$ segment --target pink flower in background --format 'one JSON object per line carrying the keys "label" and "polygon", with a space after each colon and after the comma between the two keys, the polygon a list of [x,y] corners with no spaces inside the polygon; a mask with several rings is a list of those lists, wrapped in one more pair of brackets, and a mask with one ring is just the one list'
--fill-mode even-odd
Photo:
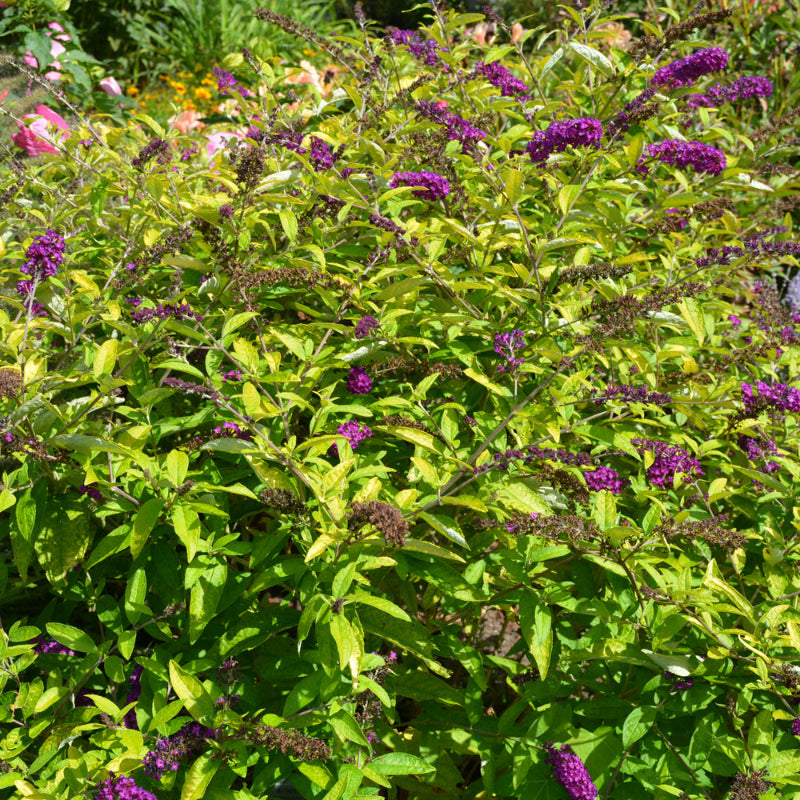
{"label": "pink flower in background", "polygon": [[[51,38],[51,44],[50,55],[53,60],[46,66],[54,68],[45,73],[45,77],[50,80],[60,80],[62,64],[55,59],[67,50],[61,42],[67,42],[71,41],[71,37],[64,32],[64,28],[58,22],[52,22],[47,26],[50,30],[46,32]],[[40,67],[32,52],[28,50],[23,58],[24,63],[35,69],[39,69]],[[56,32],[55,37],[52,32]]]}
{"label": "pink flower in background", "polygon": [[245,137],[242,134],[234,132],[218,132],[209,136],[207,146],[209,156],[213,157],[217,151],[224,148],[228,141],[235,138],[241,139]]}
{"label": "pink flower in background", "polygon": [[63,131],[62,139],[68,135],[70,129],[68,124],[59,114],[43,105],[38,105],[35,115],[25,115],[24,119],[33,119],[32,123],[28,127],[18,122],[19,132],[11,137],[14,144],[24,150],[30,156],[37,156],[47,153],[54,154],[58,152],[57,148],[54,146],[57,142],[54,128]]}
{"label": "pink flower in background", "polygon": [[109,95],[121,95],[123,92],[118,82],[114,77],[110,76],[100,81],[99,84],[100,88]]}
{"label": "pink flower in background", "polygon": [[0,91],[0,102],[9,94],[9,90],[2,90],[4,91]]}

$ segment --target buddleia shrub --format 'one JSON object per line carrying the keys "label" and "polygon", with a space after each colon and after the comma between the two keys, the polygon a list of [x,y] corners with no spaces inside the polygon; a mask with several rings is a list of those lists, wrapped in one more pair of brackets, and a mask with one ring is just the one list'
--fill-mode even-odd
{"label": "buddleia shrub", "polygon": [[239,105],[231,122],[185,138],[140,113],[126,129],[62,106],[71,133],[49,131],[54,152],[3,167],[0,404],[2,591],[0,787],[6,796],[56,798],[357,798],[736,798],[792,796],[800,790],[797,570],[798,340],[795,140],[797,73],[777,93],[768,78],[768,53],[732,61],[725,42],[740,13],[714,9],[669,19],[623,49],[596,45],[592,33],[615,18],[591,4],[554,31],[519,34],[498,18],[496,44],[482,47],[465,32],[484,19],[437,8],[424,29],[375,35],[362,14],[359,36],[334,40],[266,10],[257,12],[265,37],[278,28],[313,44],[338,64],[331,92],[285,83],[247,50],[236,75],[217,68],[218,90]]}

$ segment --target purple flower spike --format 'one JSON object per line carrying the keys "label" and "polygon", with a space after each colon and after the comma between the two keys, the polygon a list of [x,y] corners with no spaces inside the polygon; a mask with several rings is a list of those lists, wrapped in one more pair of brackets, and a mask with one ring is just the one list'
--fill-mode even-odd
{"label": "purple flower spike", "polygon": [[683,474],[684,480],[704,475],[699,461],[691,457],[688,452],[674,445],[663,442],[639,438],[635,438],[630,441],[638,448],[639,452],[652,451],[655,456],[654,462],[647,470],[647,479],[653,486],[671,487],[676,475]]}
{"label": "purple flower spike", "polygon": [[517,357],[517,352],[523,349],[526,345],[522,330],[515,329],[510,332],[506,332],[496,335],[494,341],[494,352],[499,355],[503,356],[506,360],[506,364],[500,366],[497,371],[504,372],[514,372],[522,365],[523,360]]}
{"label": "purple flower spike", "polygon": [[501,96],[516,96],[522,99],[526,99],[530,91],[529,87],[516,77],[504,66],[497,62],[493,62],[487,65],[483,62],[478,62],[472,77],[483,77],[490,83],[501,90]]}
{"label": "purple flower spike", "polygon": [[774,89],[773,85],[768,79],[758,76],[743,76],[730,84],[725,85],[719,83],[700,94],[690,95],[687,99],[687,104],[690,108],[705,107],[719,107],[726,102],[733,104],[753,98],[769,98],[773,93]]}
{"label": "purple flower spike", "polygon": [[150,792],[138,786],[132,777],[118,776],[110,772],[110,777],[99,784],[99,791],[96,796],[96,800],[157,800],[156,796]]}
{"label": "purple flower spike", "polygon": [[568,146],[576,147],[580,146],[595,147],[599,146],[603,136],[603,127],[599,120],[587,117],[559,121],[552,124],[544,131],[536,132],[525,149],[534,164],[543,164],[551,154],[564,152]]}
{"label": "purple flower spike", "polygon": [[692,85],[699,78],[709,73],[722,71],[728,66],[729,56],[724,49],[717,47],[711,47],[696,51],[684,58],[673,62],[657,70],[652,79],[650,84],[674,88]]}
{"label": "purple flower spike", "polygon": [[793,735],[800,736],[800,718],[797,718],[792,721],[791,727],[791,731]]}
{"label": "purple flower spike", "polygon": [[363,367],[352,367],[346,383],[346,387],[351,393],[360,395],[368,393],[372,387],[372,380]]}
{"label": "purple flower spike", "polygon": [[[352,450],[355,450],[361,442],[373,435],[371,429],[365,424],[361,424],[354,420],[350,420],[338,426],[337,432],[348,440]],[[338,455],[338,447],[335,443],[331,446],[330,450],[333,455]]]}
{"label": "purple flower spike", "polygon": [[640,160],[637,169],[640,173],[645,174],[650,170],[643,163],[646,158],[656,158],[660,161],[674,166],[681,169],[691,166],[696,172],[706,172],[713,175],[718,175],[726,168],[726,158],[724,153],[717,148],[698,141],[672,140],[664,140],[660,142],[647,145],[644,156]]}
{"label": "purple flower spike", "polygon": [[369,337],[373,331],[379,329],[380,326],[376,318],[368,314],[357,323],[354,333],[355,339],[363,339]]}
{"label": "purple flower spike", "polygon": [[573,800],[595,800],[598,796],[598,790],[591,778],[585,766],[569,745],[564,745],[558,750],[550,743],[546,743],[545,747],[548,752],[546,762],[553,766],[553,776],[558,783],[563,786],[569,796]]}
{"label": "purple flower spike", "polygon": [[218,91],[223,95],[229,95],[232,88],[235,91],[243,98],[247,98],[252,96],[248,90],[241,86],[231,73],[218,67],[214,67],[212,71],[213,75],[217,78],[218,84]]}
{"label": "purple flower spike", "polygon": [[601,466],[593,471],[584,474],[587,486],[590,491],[599,491],[607,489],[614,494],[620,494],[622,491],[630,482],[627,478],[623,479],[615,469],[608,467]]}
{"label": "purple flower spike", "polygon": [[62,264],[65,247],[65,240],[51,228],[43,235],[36,238],[26,251],[26,261],[20,268],[20,272],[43,281],[57,274],[58,268]]}
{"label": "purple flower spike", "polygon": [[439,62],[439,57],[436,52],[445,49],[432,40],[424,40],[417,31],[390,28],[388,32],[387,39],[395,45],[405,45],[412,54],[428,66],[436,66]]}
{"label": "purple flower spike", "polygon": [[434,172],[423,171],[421,172],[413,172],[395,173],[390,182],[390,188],[396,188],[401,185],[423,187],[412,192],[415,197],[434,201],[440,198],[444,198],[450,191],[450,185],[446,178]]}

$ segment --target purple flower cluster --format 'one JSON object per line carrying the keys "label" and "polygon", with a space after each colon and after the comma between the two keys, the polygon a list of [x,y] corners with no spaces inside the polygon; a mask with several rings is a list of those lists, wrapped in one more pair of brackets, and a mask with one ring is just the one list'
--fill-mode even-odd
{"label": "purple flower cluster", "polygon": [[487,137],[487,132],[473,126],[466,120],[454,113],[445,111],[443,107],[430,101],[421,100],[416,103],[415,108],[420,115],[446,127],[448,139],[459,141],[466,146]]}
{"label": "purple flower cluster", "polygon": [[522,330],[515,329],[510,332],[506,332],[496,335],[494,341],[494,352],[506,359],[506,363],[498,368],[498,372],[514,372],[522,365],[523,361],[515,355],[526,346]]}
{"label": "purple flower cluster", "polygon": [[713,175],[718,175],[726,168],[726,158],[724,153],[719,149],[701,142],[672,139],[646,145],[644,157],[639,160],[638,171],[642,174],[647,174],[649,170],[644,164],[645,158],[656,158],[660,161],[682,169],[691,166],[696,172],[706,172]]}
{"label": "purple flower cluster", "polygon": [[99,784],[99,791],[96,796],[96,800],[157,800],[156,796],[150,792],[138,786],[132,777],[116,776],[110,772],[110,777]]}
{"label": "purple flower cluster", "polygon": [[375,317],[370,315],[367,315],[360,319],[355,328],[354,335],[356,339],[363,339],[369,337],[372,332],[379,329],[380,325]]}
{"label": "purple flower cluster", "polygon": [[62,262],[65,248],[65,240],[57,233],[51,229],[44,234],[35,238],[26,251],[26,261],[20,268],[21,272],[41,281],[47,280],[47,278],[55,276]]}
{"label": "purple flower cluster", "polygon": [[203,317],[192,310],[188,303],[184,302],[179,304],[175,303],[160,304],[153,308],[146,308],[135,311],[131,314],[132,321],[137,324],[141,324],[156,319],[161,319],[174,318],[178,320],[189,319],[196,319],[201,322]]}
{"label": "purple flower cluster", "polygon": [[352,393],[360,395],[368,393],[372,387],[372,380],[363,367],[353,367],[350,371],[346,383],[346,389]]}
{"label": "purple flower cluster", "polygon": [[444,198],[450,191],[450,186],[448,180],[437,173],[428,171],[414,172],[395,173],[390,182],[390,188],[396,188],[402,185],[424,187],[411,192],[416,197],[433,201],[440,198]]}
{"label": "purple flower cluster", "polygon": [[153,137],[139,152],[136,158],[132,159],[132,165],[138,169],[142,169],[151,159],[156,158],[157,163],[162,166],[168,164],[172,157],[172,152],[169,143],[164,139],[160,137]]}
{"label": "purple flower cluster", "polygon": [[553,123],[544,131],[540,131],[535,133],[525,149],[534,164],[543,164],[551,154],[563,152],[569,146],[587,146],[598,147],[603,137],[603,127],[599,120],[587,117],[559,121]]}
{"label": "purple flower cluster", "polygon": [[[355,450],[361,442],[373,435],[371,429],[365,424],[361,424],[354,420],[350,420],[338,426],[337,430],[338,434],[344,436],[348,441],[352,450]],[[338,455],[338,447],[335,442],[329,450],[334,455]]]}
{"label": "purple flower cluster", "polygon": [[650,450],[655,454],[655,461],[647,470],[647,479],[654,486],[672,486],[675,476],[681,474],[689,478],[701,476],[704,474],[699,461],[690,456],[688,452],[679,447],[665,442],[639,438],[633,438],[631,443],[638,447],[640,453]]}
{"label": "purple flower cluster", "polygon": [[225,383],[229,383],[238,382],[242,380],[245,374],[239,369],[234,369],[229,371],[221,373],[222,381]]}
{"label": "purple flower cluster", "polygon": [[673,682],[673,689],[680,691],[684,691],[693,686],[693,678],[689,677],[683,678],[674,674],[669,671],[667,671],[664,676]]}
{"label": "purple flower cluster", "polygon": [[551,448],[543,448],[536,445],[528,445],[521,449],[509,449],[501,453],[497,452],[493,454],[493,463],[482,465],[473,469],[474,474],[481,474],[493,470],[507,470],[511,462],[521,460],[526,466],[537,460],[545,460],[556,461],[571,466],[587,466],[591,464],[591,457],[585,453],[574,453],[562,448],[557,449]]}
{"label": "purple flower cluster", "polygon": [[218,67],[214,67],[212,71],[213,75],[217,78],[218,84],[218,91],[223,95],[229,95],[231,89],[235,91],[243,98],[248,98],[252,96],[248,90],[241,86],[231,73]]}
{"label": "purple flower cluster", "polygon": [[761,436],[748,436],[745,434],[738,435],[738,445],[750,461],[757,462],[765,462],[763,469],[764,472],[771,473],[780,469],[780,464],[774,461],[769,461],[770,457],[778,457],[776,443],[771,439]]}
{"label": "purple flower cluster", "polygon": [[646,387],[642,385],[635,386],[627,385],[609,385],[603,393],[595,397],[594,401],[596,405],[603,405],[606,401],[614,399],[621,399],[627,402],[632,402],[651,403],[659,406],[663,406],[671,402],[672,398],[668,394],[648,391]]}
{"label": "purple flower cluster", "polygon": [[202,752],[205,740],[215,738],[216,734],[215,730],[193,721],[186,724],[178,731],[170,736],[159,739],[154,749],[149,751],[143,760],[144,771],[148,776],[159,780],[168,771],[177,771],[183,761],[188,761],[197,757]]}
{"label": "purple flower cluster", "polygon": [[193,156],[199,152],[199,148],[193,144],[192,146],[186,147],[181,148],[180,162],[185,162],[189,161]]}
{"label": "purple flower cluster", "polygon": [[243,430],[235,423],[227,421],[220,426],[215,427],[212,431],[213,438],[217,439],[222,438],[237,438],[242,440],[251,441],[252,437],[249,431]]}
{"label": "purple flower cluster", "polygon": [[34,647],[34,652],[40,654],[51,654],[76,655],[75,651],[59,643],[52,638],[44,635],[41,635],[36,638],[36,644]]}
{"label": "purple flower cluster", "polygon": [[498,62],[493,62],[489,64],[482,62],[478,62],[476,66],[472,77],[483,77],[490,83],[501,90],[501,96],[506,96],[508,97],[517,96],[521,99],[526,99],[530,91],[529,87],[516,77],[504,66]]}
{"label": "purple flower cluster", "polygon": [[800,717],[793,720],[791,726],[791,731],[793,735],[800,736]]}
{"label": "purple flower cluster", "polygon": [[573,800],[595,800],[598,796],[598,790],[591,778],[584,764],[569,745],[564,745],[558,750],[549,742],[544,745],[548,753],[546,760],[553,768],[553,776],[558,783],[563,786],[569,796]]}
{"label": "purple flower cluster", "polygon": [[[138,700],[141,694],[141,677],[144,671],[142,666],[137,664],[134,668],[131,676],[129,680],[129,691],[125,703],[126,705]],[[135,711],[135,708],[131,708],[125,715],[123,721],[124,727],[130,729],[138,730],[138,723]]]}
{"label": "purple flower cluster", "polygon": [[100,491],[93,485],[89,485],[83,484],[78,489],[79,493],[97,501],[102,501],[103,497]]}
{"label": "purple flower cluster", "polygon": [[629,479],[620,477],[619,473],[615,469],[608,467],[602,466],[597,468],[593,471],[584,473],[584,477],[587,485],[590,491],[599,491],[607,489],[614,494],[620,494],[625,487],[630,484]]}
{"label": "purple flower cluster", "polygon": [[687,99],[687,104],[690,108],[705,107],[718,107],[727,102],[732,104],[752,98],[766,98],[772,96],[774,89],[773,84],[766,78],[759,76],[743,76],[730,84],[718,84],[708,89],[704,93],[691,95]]}
{"label": "purple flower cluster", "polygon": [[417,31],[390,28],[387,37],[394,45],[405,45],[414,56],[423,62],[426,66],[436,66],[440,60],[436,52],[444,49],[432,40],[424,40]]}
{"label": "purple flower cluster", "polygon": [[335,161],[335,157],[327,143],[315,136],[311,136],[310,140],[309,159],[316,172],[319,172],[325,169],[332,167]]}
{"label": "purple flower cluster", "polygon": [[754,410],[758,399],[762,402],[758,405],[765,405],[783,411],[800,412],[800,389],[779,383],[768,384],[764,382],[756,382],[757,395],[754,392],[754,388],[751,384],[743,383],[741,388],[745,409],[749,412]]}
{"label": "purple flower cluster", "polygon": [[729,56],[724,49],[717,47],[711,47],[695,51],[688,56],[673,62],[657,70],[650,82],[654,85],[674,88],[692,85],[699,78],[707,74],[724,70],[728,66]]}

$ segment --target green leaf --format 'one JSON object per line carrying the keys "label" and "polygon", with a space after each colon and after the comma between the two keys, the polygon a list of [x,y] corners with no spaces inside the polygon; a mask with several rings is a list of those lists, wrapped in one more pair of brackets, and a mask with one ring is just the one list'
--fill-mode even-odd
{"label": "green leaf", "polygon": [[279,216],[283,230],[290,242],[294,242],[297,236],[298,230],[298,223],[295,214],[289,209],[281,209],[279,212]]}
{"label": "green leaf", "polygon": [[342,613],[332,615],[329,625],[330,631],[336,643],[339,656],[340,666],[343,670],[347,668],[349,660],[355,646],[355,638],[349,623]]}
{"label": "green leaf", "polygon": [[334,714],[328,717],[328,722],[336,734],[343,742],[350,741],[365,747],[369,747],[369,743],[363,733],[362,729],[353,717],[342,708]]}
{"label": "green leaf", "polygon": [[54,623],[46,623],[46,629],[49,635],[61,644],[66,646],[74,650],[87,653],[94,651],[96,646],[90,636],[78,628],[67,624],[52,622]]}
{"label": "green leaf", "polygon": [[187,502],[179,500],[172,509],[172,520],[175,532],[187,551],[187,562],[191,562],[194,558],[200,541],[201,526],[198,514]]}
{"label": "green leaf", "polygon": [[94,359],[93,368],[93,375],[97,380],[104,375],[111,375],[113,371],[116,361],[119,342],[117,339],[108,339],[99,347]]}
{"label": "green leaf", "polygon": [[121,633],[118,638],[118,649],[122,657],[126,660],[130,659],[135,646],[137,633],[135,630],[126,630]]}
{"label": "green leaf", "polygon": [[610,77],[614,75],[615,69],[613,65],[605,55],[593,48],[573,41],[568,44],[571,49],[589,63],[596,67],[605,77]]}
{"label": "green leaf", "polygon": [[175,660],[169,660],[169,672],[170,682],[179,698],[184,702],[186,708],[195,719],[202,724],[208,724],[215,717],[215,704],[198,679],[186,672]]}
{"label": "green leaf", "polygon": [[210,753],[204,753],[193,762],[186,775],[182,789],[180,800],[197,800],[204,797],[206,789],[221,765],[220,759],[212,758]]}
{"label": "green leaf", "polygon": [[64,582],[66,572],[79,564],[84,556],[91,537],[88,514],[85,505],[79,501],[64,498],[57,502],[51,501],[47,503],[45,515],[35,545],[39,562],[51,584]]}
{"label": "green leaf", "polygon": [[497,488],[496,493],[501,502],[513,509],[525,513],[537,513],[549,516],[552,512],[550,506],[537,494],[525,484],[520,482],[513,482]]}
{"label": "green leaf", "polygon": [[131,534],[130,545],[131,557],[136,558],[139,556],[163,509],[165,502],[159,498],[153,498],[146,501],[139,509],[134,520],[133,530]]}
{"label": "green leaf", "polygon": [[592,500],[594,508],[594,519],[601,531],[604,531],[615,525],[617,517],[616,499],[614,494],[606,489],[594,493]]}
{"label": "green leaf", "polygon": [[504,175],[505,192],[509,202],[512,206],[516,204],[521,197],[523,184],[523,177],[521,172],[516,169],[509,169]]}
{"label": "green leaf", "polygon": [[697,301],[693,298],[688,297],[681,300],[678,305],[681,315],[698,340],[698,345],[702,346],[705,338],[705,322],[703,313]]}
{"label": "green leaf", "polygon": [[567,215],[577,199],[580,195],[582,187],[579,185],[565,185],[560,189],[557,200],[558,207],[564,215]]}
{"label": "green leaf", "polygon": [[624,722],[622,728],[622,738],[623,748],[626,749],[645,735],[654,725],[656,718],[656,709],[650,706],[641,706],[634,709],[629,713]]}
{"label": "green leaf", "polygon": [[166,468],[167,474],[174,487],[180,487],[184,482],[187,474],[189,463],[189,458],[187,454],[180,450],[173,450],[167,455],[166,462]]}
{"label": "green leaf", "polygon": [[379,756],[370,762],[371,767],[384,776],[400,775],[416,775],[427,774],[435,771],[435,767],[417,756],[408,753],[394,752]]}
{"label": "green leaf", "polygon": [[520,600],[519,607],[519,616],[520,630],[533,656],[542,679],[546,678],[549,668],[553,645],[552,614],[550,607],[527,592]]}
{"label": "green leaf", "polygon": [[224,559],[216,556],[192,585],[190,592],[189,615],[190,626],[189,624],[190,643],[194,644],[208,623],[215,615],[221,598],[223,594],[227,578],[227,567]]}
{"label": "green leaf", "polygon": [[133,573],[126,582],[124,600],[124,608],[125,614],[131,624],[134,625],[138,622],[145,610],[140,607],[144,604],[147,591],[147,575],[144,566],[139,566]]}

